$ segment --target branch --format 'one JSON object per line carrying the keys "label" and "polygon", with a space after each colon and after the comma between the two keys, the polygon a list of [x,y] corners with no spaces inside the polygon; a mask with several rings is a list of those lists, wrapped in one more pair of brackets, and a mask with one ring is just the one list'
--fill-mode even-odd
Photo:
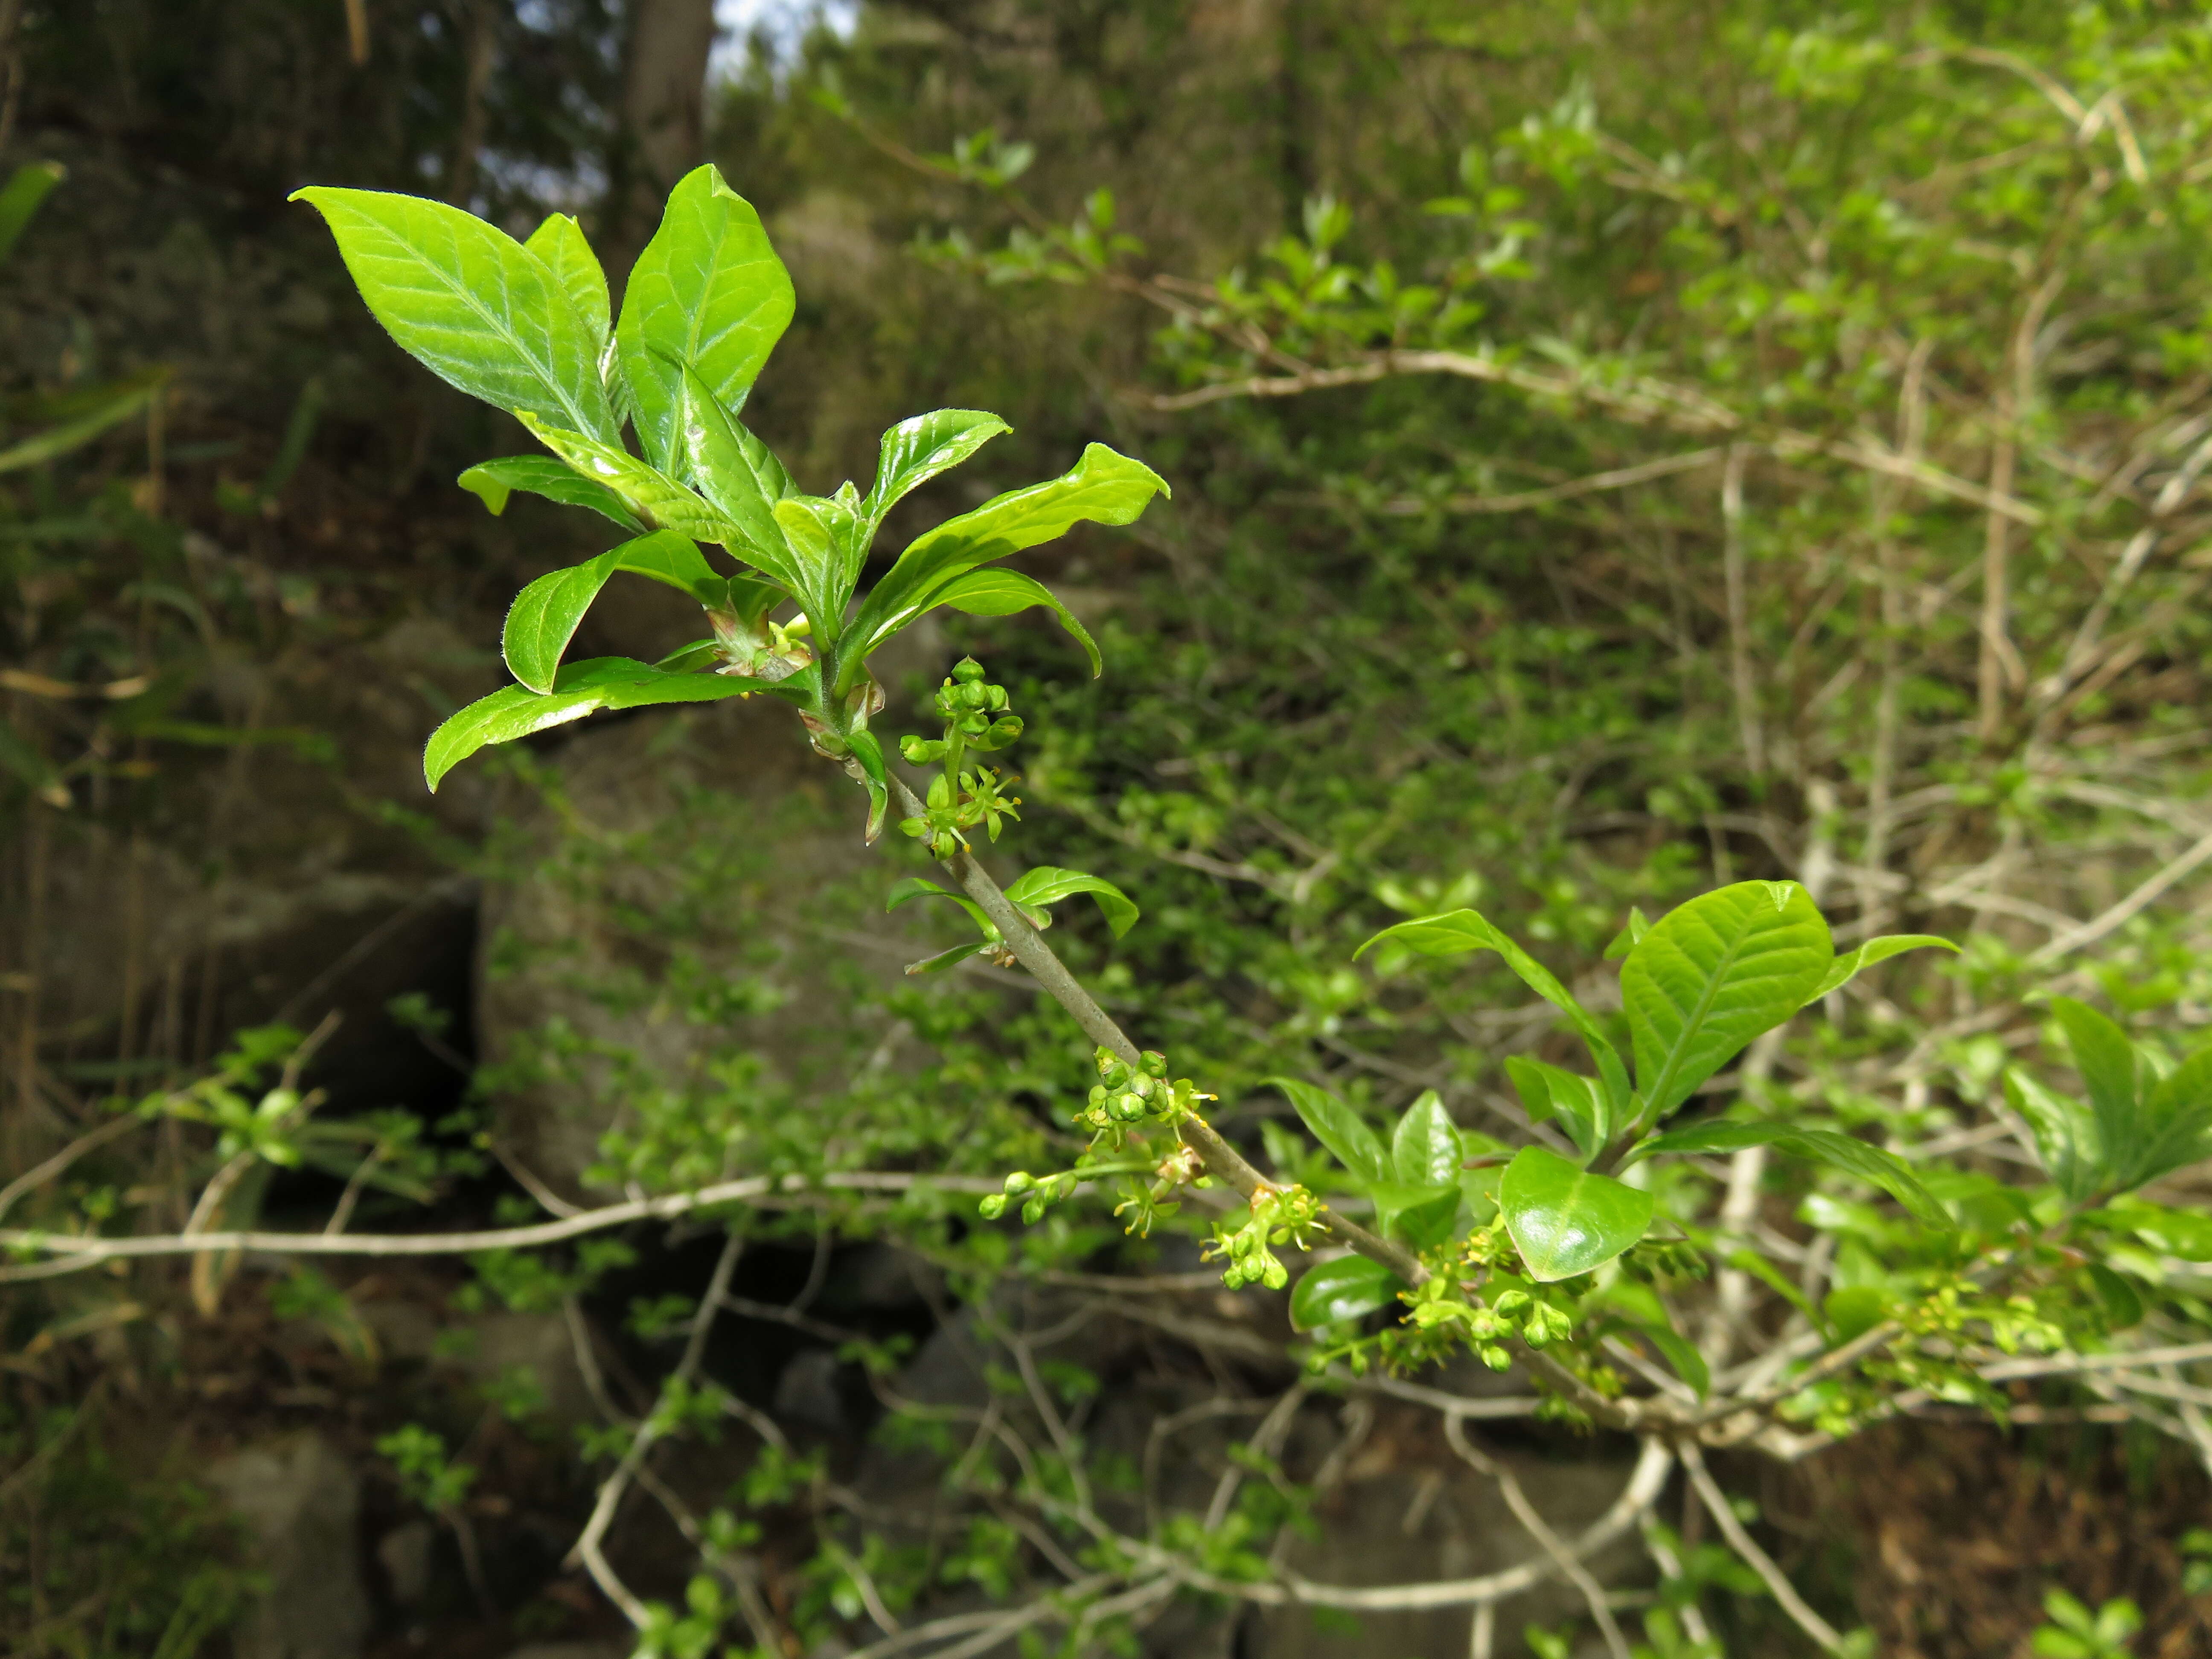
{"label": "branch", "polygon": [[1783,1609],[1826,1653],[1842,1655],[1845,1650],[1842,1636],[1803,1600],[1791,1582],[1775,1562],[1752,1540],[1705,1464],[1701,1453],[1694,1444],[1686,1443],[1679,1449],[1683,1465],[1698,1496],[1732,1548],[1759,1576]]}

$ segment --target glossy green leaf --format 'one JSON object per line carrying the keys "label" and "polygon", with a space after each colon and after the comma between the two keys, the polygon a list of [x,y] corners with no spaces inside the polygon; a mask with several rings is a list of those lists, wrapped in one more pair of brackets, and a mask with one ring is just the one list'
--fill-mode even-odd
{"label": "glossy green leaf", "polygon": [[902,421],[882,434],[877,474],[863,505],[862,516],[872,531],[892,505],[926,481],[964,461],[988,441],[1012,429],[1000,416],[988,412],[963,410],[941,410]]}
{"label": "glossy green leaf", "polygon": [[1352,1174],[1365,1183],[1388,1182],[1393,1171],[1381,1140],[1352,1109],[1326,1091],[1302,1081],[1279,1077],[1265,1080],[1283,1093],[1317,1140]]}
{"label": "glossy green leaf", "polygon": [[635,534],[645,528],[612,489],[581,475],[561,460],[544,456],[497,458],[467,468],[456,481],[462,488],[479,496],[494,516],[501,515],[513,492],[534,494],[562,504],[589,507]]}
{"label": "glossy green leaf", "polygon": [[66,176],[66,168],[52,161],[36,161],[18,167],[0,190],[0,262],[5,261],[22,232],[52,190]]}
{"label": "glossy green leaf", "polygon": [[1030,870],[1005,889],[1007,897],[1020,905],[1047,906],[1081,892],[1092,895],[1115,937],[1124,937],[1139,917],[1139,908],[1115,884],[1085,872],[1052,866],[1042,866]]}
{"label": "glossy green leaf", "polygon": [[1769,1121],[1715,1121],[1656,1135],[1640,1142],[1623,1161],[1624,1167],[1650,1156],[1733,1152],[1754,1146],[1772,1145],[1796,1156],[1830,1165],[1886,1191],[1923,1225],[1946,1231],[1953,1225],[1948,1213],[1902,1159],[1867,1142],[1833,1131],[1804,1128]]}
{"label": "glossy green leaf", "polygon": [[1790,1018],[1821,983],[1834,954],[1827,924],[1800,884],[1754,881],[1725,887],[1680,905],[1653,926],[1625,960],[1620,981],[1632,1035],[1638,1091],[1651,1121],[1663,1120],[1753,1037]]}
{"label": "glossy green leaf", "polygon": [[367,304],[399,345],[440,377],[469,395],[606,443],[619,441],[612,410],[599,374],[598,343],[550,269],[510,236],[459,209],[416,197],[313,185],[293,193],[320,210]]}
{"label": "glossy green leaf", "polygon": [[817,638],[833,644],[840,635],[847,603],[857,576],[857,562],[849,552],[859,527],[848,507],[831,498],[793,495],[775,503],[772,514],[792,555],[800,580],[805,585],[802,594],[807,614],[814,620]]}
{"label": "glossy green leaf", "polygon": [[731,603],[732,591],[742,579],[725,579],[712,568],[694,542],[673,531],[659,531],[636,538],[615,550],[621,556],[615,568],[618,573],[639,574],[683,592],[706,605],[722,606]]}
{"label": "glossy green leaf", "polygon": [[1601,1084],[1595,1080],[1526,1056],[1514,1055],[1505,1060],[1505,1069],[1533,1124],[1558,1119],[1585,1159],[1594,1155],[1601,1144],[1598,1127],[1607,1116]]}
{"label": "glossy green leaf", "polygon": [[851,655],[840,690],[856,682],[865,656],[927,608],[938,589],[973,568],[1059,537],[1081,520],[1121,526],[1137,519],[1154,495],[1169,494],[1167,485],[1150,469],[1103,446],[1092,443],[1075,466],[1060,477],[997,497],[974,511],[949,520],[911,543],[862,605],[850,631]]}
{"label": "glossy green leaf", "polygon": [[1500,1207],[1510,1233],[1532,1278],[1548,1283],[1588,1272],[1621,1254],[1643,1238],[1656,1210],[1653,1196],[1607,1176],[1589,1172],[1542,1147],[1524,1146],[1508,1166],[1499,1187]]}
{"label": "glossy green leaf", "polygon": [[2077,1204],[2092,1197],[2100,1184],[2103,1164],[2098,1127],[2092,1114],[2076,1103],[2057,1095],[2025,1071],[2014,1066],[2004,1074],[2004,1090],[2008,1104],[2028,1124],[2040,1160],[2062,1196]]}
{"label": "glossy green leaf", "polygon": [[1957,953],[1960,947],[1951,941],[1936,936],[1918,935],[1884,936],[1866,941],[1853,950],[1836,956],[1812,994],[1806,999],[1806,1006],[1841,988],[1863,969],[1902,953],[1919,949],[1937,948]]}
{"label": "glossy green leaf", "polygon": [[869,797],[870,807],[864,830],[865,840],[871,844],[879,836],[887,815],[889,795],[885,763],[879,740],[873,732],[860,728],[847,733],[848,753],[860,769],[861,779]]}
{"label": "glossy green leaf", "polygon": [[1018,572],[992,568],[970,571],[940,587],[925,609],[948,608],[975,615],[1004,616],[1040,605],[1055,613],[1063,628],[1082,645],[1095,678],[1103,671],[1100,654],[1092,637],[1066,605],[1039,582]]}
{"label": "glossy green leaf", "polygon": [[1315,1265],[1303,1274],[1291,1293],[1290,1313],[1293,1327],[1301,1331],[1355,1320],[1395,1304],[1405,1283],[1386,1267],[1362,1256],[1349,1255]]}
{"label": "glossy green leaf", "polygon": [[1456,1185],[1463,1155],[1460,1133],[1434,1090],[1425,1091],[1401,1116],[1392,1138],[1391,1160],[1397,1182],[1412,1186]]}
{"label": "glossy green leaf", "polygon": [[603,658],[568,664],[560,670],[550,695],[540,695],[520,685],[507,687],[463,708],[439,726],[425,746],[424,779],[433,792],[453,766],[484,746],[514,740],[602,711],[661,704],[720,700],[762,689],[757,681],[710,674],[672,674],[628,659]]}
{"label": "glossy green leaf", "polygon": [[1596,1021],[1549,970],[1475,910],[1464,908],[1400,923],[1371,937],[1354,952],[1354,959],[1385,939],[1392,939],[1423,955],[1446,956],[1485,950],[1495,951],[1528,988],[1565,1014],[1592,1053],[1603,1085],[1605,1118],[1593,1127],[1597,1144],[1603,1144],[1626,1121],[1631,1093],[1626,1068],[1614,1048]]}
{"label": "glossy green leaf", "polygon": [[522,246],[546,266],[590,334],[605,373],[605,360],[611,333],[611,310],[609,287],[603,268],[574,216],[557,213],[550,216]]}
{"label": "glossy green leaf", "polygon": [[632,268],[616,334],[617,353],[630,390],[635,425],[647,458],[665,472],[678,471],[679,408],[683,400],[682,365],[693,367],[722,408],[738,413],[763,366],[792,318],[794,306],[793,286],[756,213],[711,164],[696,169],[679,180],[669,198],[660,225]]}

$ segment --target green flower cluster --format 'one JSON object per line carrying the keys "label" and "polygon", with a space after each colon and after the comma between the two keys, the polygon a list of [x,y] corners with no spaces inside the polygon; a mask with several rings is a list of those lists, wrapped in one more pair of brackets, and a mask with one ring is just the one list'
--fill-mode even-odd
{"label": "green flower cluster", "polygon": [[1321,1200],[1305,1187],[1295,1186],[1264,1188],[1252,1195],[1247,1220],[1233,1229],[1223,1223],[1208,1247],[1209,1256],[1227,1256],[1230,1264],[1224,1274],[1224,1285],[1232,1290],[1255,1282],[1273,1291],[1284,1288],[1288,1281],[1287,1270],[1269,1246],[1294,1242],[1301,1250],[1310,1248],[1310,1234],[1320,1226]]}
{"label": "green flower cluster", "polygon": [[941,764],[943,769],[928,788],[925,814],[902,821],[903,832],[924,842],[933,855],[944,859],[968,843],[965,831],[981,825],[995,842],[1005,820],[1019,821],[1019,799],[1006,793],[1006,783],[993,769],[964,765],[968,752],[990,752],[1008,746],[1021,736],[1024,723],[1009,711],[1006,688],[985,682],[983,666],[970,657],[961,659],[935,696],[935,708],[945,723],[942,738],[904,738],[900,750],[909,764]]}

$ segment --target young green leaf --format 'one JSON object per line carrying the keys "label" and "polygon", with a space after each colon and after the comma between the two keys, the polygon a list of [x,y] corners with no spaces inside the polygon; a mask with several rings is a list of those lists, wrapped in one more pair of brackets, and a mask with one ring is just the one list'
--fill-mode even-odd
{"label": "young green leaf", "polygon": [[1115,937],[1123,937],[1139,917],[1139,908],[1119,887],[1096,876],[1054,866],[1040,866],[1027,872],[1005,889],[1007,897],[1020,905],[1043,907],[1079,893],[1091,893]]}
{"label": "young green leaf", "polygon": [[2100,1158],[2106,1181],[2128,1187],[2136,1184],[2130,1177],[2148,1141],[2139,1105],[2136,1054],[2124,1031],[2112,1021],[2075,999],[2060,997],[2052,999],[2052,1011],[2062,1025],[2086,1089],[2097,1127]]}
{"label": "young green leaf", "polygon": [[1790,1018],[1821,982],[1834,953],[1827,924],[1802,888],[1796,883],[1746,882],[1723,888],[1679,906],[1651,927],[1623,963],[1620,984],[1632,1036],[1639,1091],[1651,1121],[1664,1120],[1753,1037]]}
{"label": "young green leaf", "polygon": [[[682,591],[707,606],[724,606],[732,603],[732,592],[742,582],[766,590],[767,585],[748,578],[725,579],[715,572],[692,541],[673,531],[663,530],[634,539],[615,550],[622,555],[615,568],[618,572],[640,575]],[[770,605],[781,599],[781,594],[770,589]]]}
{"label": "young green leaf", "polygon": [[2169,1074],[2151,1086],[2142,1112],[2142,1149],[2122,1175],[2123,1184],[2132,1188],[2172,1171],[2212,1157],[2212,1048],[2205,1048],[2189,1057]]}
{"label": "young green leaf", "polygon": [[498,458],[469,467],[456,480],[460,487],[479,496],[494,516],[501,515],[512,493],[518,490],[539,495],[559,503],[590,507],[633,533],[641,533],[645,528],[620,497],[605,486],[580,474],[563,461],[544,456]]}
{"label": "young green leaf", "polygon": [[880,834],[887,813],[889,796],[885,764],[879,740],[872,732],[857,728],[846,735],[851,757],[860,768],[862,780],[869,797],[870,808],[864,831],[865,841],[872,844]]}
{"label": "young green leaf", "polygon": [[1796,1156],[1830,1165],[1886,1191],[1922,1224],[1947,1231],[1953,1225],[1948,1213],[1901,1159],[1863,1140],[1832,1131],[1802,1128],[1774,1122],[1719,1121],[1656,1135],[1638,1144],[1623,1161],[1623,1167],[1648,1157],[1663,1154],[1730,1152],[1754,1146],[1772,1145]]}
{"label": "young green leaf", "polygon": [[598,356],[604,361],[611,332],[611,307],[608,284],[604,270],[574,216],[557,213],[550,216],[522,246],[546,266],[589,332]]}
{"label": "young green leaf", "polygon": [[862,507],[862,518],[872,532],[892,505],[925,482],[965,460],[990,439],[1012,430],[1000,416],[981,410],[940,410],[902,421],[884,433],[880,442],[878,470]]}
{"label": "young green leaf", "polygon": [[1354,953],[1354,959],[1385,939],[1395,939],[1422,955],[1447,956],[1483,950],[1495,951],[1523,983],[1565,1014],[1592,1053],[1602,1079],[1605,1114],[1592,1127],[1596,1144],[1602,1145],[1627,1118],[1631,1094],[1626,1072],[1615,1049],[1595,1020],[1549,970],[1475,910],[1464,908],[1400,923],[1370,938]]}
{"label": "young green leaf", "polygon": [[508,610],[502,630],[502,654],[510,672],[524,686],[542,696],[551,693],[562,656],[586,611],[614,570],[619,556],[618,548],[573,568],[551,572],[533,580],[520,591]]}
{"label": "young green leaf", "polygon": [[609,444],[619,442],[612,410],[599,371],[597,343],[552,271],[538,258],[502,232],[458,208],[415,197],[313,185],[293,193],[320,210],[368,307],[399,345],[440,377],[471,396]]}
{"label": "young green leaf", "polygon": [[2083,1218],[2100,1220],[2128,1231],[2160,1254],[2193,1262],[2212,1261],[2212,1215],[2165,1207],[2130,1198],[2118,1201],[2101,1212],[2093,1212]]}
{"label": "young green leaf", "polygon": [[1409,1186],[1455,1185],[1463,1156],[1459,1133],[1434,1090],[1425,1091],[1401,1116],[1392,1138],[1391,1158],[1396,1181]]}
{"label": "young green leaf", "polygon": [[660,226],[632,268],[616,334],[617,353],[631,392],[635,424],[647,458],[664,471],[677,471],[683,364],[694,367],[720,407],[738,412],[762,367],[794,313],[794,290],[754,210],[709,163],[681,179],[669,198]]}
{"label": "young green leaf", "polygon": [[573,469],[611,489],[633,511],[657,527],[675,531],[695,540],[715,543],[779,580],[784,580],[787,573],[772,568],[774,550],[757,547],[738,525],[672,477],[619,449],[572,431],[547,425],[522,412],[519,416],[528,429]]}
{"label": "young green leaf", "polygon": [[2083,1203],[2097,1191],[2104,1164],[2097,1124],[2092,1114],[2075,1102],[2058,1096],[2025,1071],[2014,1066],[2004,1074],[2004,1091],[2010,1107],[2028,1123],[2040,1161],[2061,1194],[2071,1203]]}
{"label": "young green leaf", "polygon": [[1934,935],[1896,935],[1869,939],[1850,951],[1837,955],[1804,1006],[1818,1001],[1844,986],[1862,970],[1897,955],[1917,949],[1937,948],[1957,953],[1960,947],[1950,941]]}
{"label": "young green leaf", "polygon": [[1632,907],[1625,927],[1607,945],[1603,954],[1605,960],[1611,961],[1621,959],[1640,941],[1650,927],[1650,922],[1638,908]]}
{"label": "young green leaf", "polygon": [[1675,1330],[1663,1300],[1653,1287],[1623,1276],[1606,1289],[1604,1302],[1625,1315],[1623,1324],[1652,1345],[1701,1401],[1710,1394],[1710,1370],[1702,1353]]}
{"label": "young green leaf", "polygon": [[823,643],[834,644],[839,636],[859,562],[849,553],[859,527],[846,504],[831,498],[792,495],[775,502],[772,514],[799,571],[805,607]]}
{"label": "young green leaf", "polygon": [[1544,1148],[1523,1146],[1506,1169],[1499,1188],[1500,1207],[1509,1231],[1532,1278],[1551,1283],[1592,1270],[1636,1244],[1649,1228],[1656,1208],[1653,1194],[1583,1170]]}
{"label": "young green leaf", "polygon": [[840,677],[840,694],[857,680],[866,656],[927,608],[938,590],[970,569],[1054,538],[1083,520],[1120,526],[1135,520],[1155,495],[1168,495],[1168,486],[1150,469],[1099,444],[1091,444],[1075,467],[1060,477],[1000,496],[972,512],[947,521],[913,542],[864,601],[851,629],[848,665]]}
{"label": "young green leaf", "polygon": [[[679,470],[720,513],[738,528],[752,553],[738,553],[788,583],[801,580],[801,566],[775,514],[777,504],[795,493],[786,471],[760,441],[730,416],[700,376],[686,364],[679,370],[675,441]],[[842,601],[838,601],[832,625],[842,617]],[[817,601],[805,600],[811,616]]]}
{"label": "young green leaf", "polygon": [[1585,1159],[1594,1156],[1602,1144],[1597,1126],[1607,1117],[1601,1085],[1597,1081],[1525,1056],[1513,1055],[1505,1060],[1505,1069],[1533,1124],[1557,1117]]}
{"label": "young green leaf", "polygon": [[511,741],[598,712],[665,703],[712,701],[762,690],[759,682],[717,675],[672,674],[628,659],[602,658],[566,665],[558,672],[551,694],[542,696],[520,685],[507,687],[461,709],[440,726],[429,739],[424,753],[424,781],[433,791],[454,765],[486,745]]}
{"label": "young green leaf", "polygon": [[1352,1174],[1365,1183],[1389,1182],[1392,1171],[1381,1141],[1356,1113],[1328,1091],[1302,1081],[1278,1077],[1265,1080],[1283,1093],[1317,1140]]}
{"label": "young green leaf", "polygon": [[911,899],[922,896],[935,896],[949,899],[961,907],[981,930],[987,941],[994,943],[1000,939],[996,927],[979,905],[965,896],[924,878],[910,877],[894,884],[887,895],[884,908],[886,912],[896,909]]}
{"label": "young green leaf", "polygon": [[1301,1331],[1354,1320],[1393,1304],[1405,1285],[1389,1268],[1362,1256],[1349,1255],[1310,1267],[1291,1291],[1290,1310],[1293,1328]]}
{"label": "young green leaf", "polygon": [[1449,1184],[1419,1183],[1386,1181],[1370,1184],[1366,1192],[1375,1206],[1376,1225],[1387,1237],[1400,1238],[1417,1249],[1431,1248],[1449,1237],[1462,1195],[1455,1174]]}
{"label": "young green leaf", "polygon": [[1095,678],[1103,671],[1100,653],[1091,635],[1061,601],[1036,580],[1017,572],[994,568],[973,570],[941,586],[924,610],[945,607],[975,615],[1004,616],[1041,605],[1057,615],[1064,629],[1081,643]]}

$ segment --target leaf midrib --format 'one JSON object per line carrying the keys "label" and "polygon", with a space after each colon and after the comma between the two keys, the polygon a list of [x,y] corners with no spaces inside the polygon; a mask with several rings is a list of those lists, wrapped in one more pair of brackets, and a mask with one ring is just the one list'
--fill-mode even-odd
{"label": "leaf midrib", "polygon": [[[1664,1110],[1661,1105],[1691,1039],[1695,1036],[1717,994],[1717,991],[1750,935],[1747,930],[1725,948],[1723,960],[1707,979],[1693,1012],[1684,1023],[1681,1034],[1670,1048],[1658,1076],[1644,1091],[1655,1111]],[[1651,976],[1656,988],[1657,982],[1656,973]]]}

